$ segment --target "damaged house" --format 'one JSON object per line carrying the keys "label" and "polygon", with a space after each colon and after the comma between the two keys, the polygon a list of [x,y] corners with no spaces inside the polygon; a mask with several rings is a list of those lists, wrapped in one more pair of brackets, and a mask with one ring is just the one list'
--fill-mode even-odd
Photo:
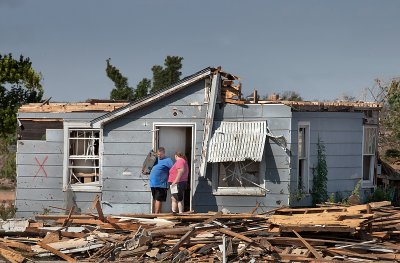
{"label": "damaged house", "polygon": [[[185,153],[190,167],[189,188],[185,197],[185,209],[197,212],[216,211],[225,208],[232,212],[250,212],[258,202],[261,210],[284,206],[302,206],[311,205],[313,170],[317,162],[317,142],[319,137],[325,146],[328,172],[328,194],[334,193],[338,196],[347,197],[361,179],[361,193],[368,194],[374,187],[377,168],[376,148],[378,132],[378,116],[380,105],[373,103],[351,102],[305,102],[241,100],[240,78],[215,68],[206,68],[138,101],[130,103],[116,103],[96,101],[72,104],[64,103],[30,104],[22,106],[18,113],[17,170],[17,188],[16,197],[17,217],[28,217],[35,213],[54,212],[74,206],[82,212],[88,212],[96,195],[100,195],[103,211],[107,214],[134,213],[150,213],[152,200],[147,175],[142,174],[142,165],[151,150],[163,145],[171,158],[177,149]],[[168,200],[163,208],[166,213],[170,211]]]}

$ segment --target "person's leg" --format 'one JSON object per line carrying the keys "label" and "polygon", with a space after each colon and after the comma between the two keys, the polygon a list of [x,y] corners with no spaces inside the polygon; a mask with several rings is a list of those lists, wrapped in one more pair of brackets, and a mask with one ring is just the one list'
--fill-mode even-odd
{"label": "person's leg", "polygon": [[183,213],[184,211],[184,204],[183,200],[181,201],[179,201],[178,204],[179,213]]}
{"label": "person's leg", "polygon": [[154,200],[155,205],[154,206],[154,213],[161,213],[162,206],[162,202],[166,202],[167,190],[166,188],[156,188]]}
{"label": "person's leg", "polygon": [[177,203],[178,209],[179,209],[179,213],[183,213],[184,211],[184,195],[186,187],[186,182],[180,182],[178,185]]}
{"label": "person's leg", "polygon": [[154,206],[154,213],[158,214],[159,213],[161,212],[161,206],[162,202],[158,200],[154,200],[155,205]]}
{"label": "person's leg", "polygon": [[173,213],[177,213],[178,211],[178,202],[175,197],[175,193],[174,195],[171,195],[171,201],[172,201],[171,205],[172,211]]}
{"label": "person's leg", "polygon": [[155,188],[151,187],[152,199],[152,203],[151,212],[154,213],[155,213],[155,201],[156,203],[155,194]]}

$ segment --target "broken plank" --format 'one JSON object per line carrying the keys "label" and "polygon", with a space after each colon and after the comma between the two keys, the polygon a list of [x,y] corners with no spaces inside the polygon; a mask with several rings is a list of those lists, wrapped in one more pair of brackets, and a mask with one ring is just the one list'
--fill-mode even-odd
{"label": "broken plank", "polygon": [[69,262],[75,262],[77,261],[73,258],[61,252],[46,244],[41,242],[36,243],[41,247],[60,257]]}
{"label": "broken plank", "polygon": [[322,257],[308,242],[303,238],[294,230],[293,231],[293,232],[301,241],[311,252],[317,259],[322,259]]}
{"label": "broken plank", "polygon": [[207,219],[203,222],[201,223],[204,225],[208,224],[212,222],[222,215],[222,212],[220,211],[218,212],[210,217],[210,218]]}
{"label": "broken plank", "polygon": [[64,227],[68,225],[69,221],[70,220],[73,213],[75,209],[75,206],[72,206],[69,212],[68,216],[64,221],[62,225],[62,227]]}
{"label": "broken plank", "polygon": [[280,232],[291,232],[294,230],[298,232],[336,232],[351,233],[355,233],[356,231],[357,230],[353,227],[343,226],[330,226],[322,225],[318,226],[310,225],[280,225],[279,228]]}
{"label": "broken plank", "polygon": [[2,242],[5,246],[9,247],[16,248],[29,252],[31,252],[31,248],[30,246],[23,243],[17,241],[11,240],[0,238],[0,245]]}
{"label": "broken plank", "polygon": [[254,240],[250,238],[245,236],[232,231],[225,228],[222,228],[218,229],[218,231],[224,234],[226,234],[230,236],[235,237],[249,243],[254,243]]}
{"label": "broken plank", "polygon": [[[65,219],[69,216],[67,215],[58,215],[52,214],[54,215],[36,215],[35,218],[37,220],[52,220]],[[92,215],[84,214],[86,215],[71,215],[70,219],[93,219],[96,217]]]}
{"label": "broken plank", "polygon": [[100,221],[105,222],[106,220],[103,213],[101,206],[100,200],[100,196],[98,195],[97,194],[93,202],[92,208],[96,208]]}
{"label": "broken plank", "polygon": [[196,230],[195,228],[191,228],[174,246],[171,250],[173,253],[178,251],[182,244],[184,244],[194,233],[195,235]]}
{"label": "broken plank", "polygon": [[25,257],[22,256],[22,255],[15,251],[11,249],[7,249],[0,247],[0,255],[6,259],[13,263],[21,263],[25,261]]}

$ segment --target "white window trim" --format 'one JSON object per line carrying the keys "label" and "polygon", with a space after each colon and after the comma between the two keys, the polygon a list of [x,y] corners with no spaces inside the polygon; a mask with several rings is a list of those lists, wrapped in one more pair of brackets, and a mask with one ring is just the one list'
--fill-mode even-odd
{"label": "white window trim", "polygon": [[265,175],[266,167],[265,154],[265,150],[263,156],[263,157],[260,163],[259,168],[259,176],[260,178],[259,185],[265,189],[256,186],[252,187],[218,187],[219,177],[219,170],[218,163],[212,163],[212,183],[213,195],[218,196],[266,196],[266,186]]}
{"label": "white window trim", "polygon": [[[361,182],[362,180],[361,187],[364,188],[373,188],[374,186],[374,174],[373,172],[375,168],[376,158],[377,141],[374,143],[376,143],[375,148],[375,153],[373,154],[364,154],[364,150],[365,144],[364,146],[365,136],[365,128],[375,128],[376,132],[378,132],[378,127],[375,125],[363,125],[362,147],[361,169]],[[373,156],[370,166],[370,179],[368,180],[364,180],[364,156]]]}
{"label": "white window trim", "polygon": [[90,123],[76,122],[64,122],[64,145],[63,168],[63,191],[68,191],[68,190],[84,192],[101,192],[102,184],[102,174],[103,152],[103,130],[98,128],[94,128],[96,130],[100,130],[99,141],[99,181],[93,184],[78,184],[70,185],[68,184],[69,180],[68,166],[69,164],[69,129],[93,129],[90,125]]}
{"label": "white window trim", "polygon": [[305,137],[306,141],[305,145],[306,149],[306,167],[304,167],[304,171],[306,172],[306,178],[303,178],[303,183],[305,183],[304,188],[306,194],[310,193],[310,147],[311,143],[310,141],[311,135],[310,137],[311,131],[310,121],[299,121],[297,127],[297,177],[297,181],[296,188],[298,191],[299,175],[299,162],[300,160],[298,150],[298,143],[299,129],[302,128],[306,128],[306,133]]}
{"label": "white window trim", "polygon": [[[195,191],[193,190],[194,188],[195,177],[196,167],[196,133],[197,135],[196,128],[196,123],[194,122],[153,122],[152,130],[153,134],[153,139],[152,143],[153,149],[154,151],[158,147],[157,142],[158,131],[157,127],[191,127],[192,129],[192,153],[191,168],[190,166],[191,175],[190,173],[191,178],[190,183],[191,181],[190,190],[191,188],[190,195],[190,210],[193,210],[193,196]],[[151,199],[151,210],[153,206],[153,199]]]}

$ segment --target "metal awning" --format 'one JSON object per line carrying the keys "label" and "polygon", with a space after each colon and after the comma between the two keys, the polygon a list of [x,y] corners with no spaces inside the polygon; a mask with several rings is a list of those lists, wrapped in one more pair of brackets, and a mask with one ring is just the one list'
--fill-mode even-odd
{"label": "metal awning", "polygon": [[221,124],[214,132],[208,148],[208,162],[214,163],[215,162],[238,162],[248,160],[252,160],[256,162],[260,162],[263,156],[265,143],[266,139],[269,134],[266,121],[254,121],[252,122],[221,122]]}

